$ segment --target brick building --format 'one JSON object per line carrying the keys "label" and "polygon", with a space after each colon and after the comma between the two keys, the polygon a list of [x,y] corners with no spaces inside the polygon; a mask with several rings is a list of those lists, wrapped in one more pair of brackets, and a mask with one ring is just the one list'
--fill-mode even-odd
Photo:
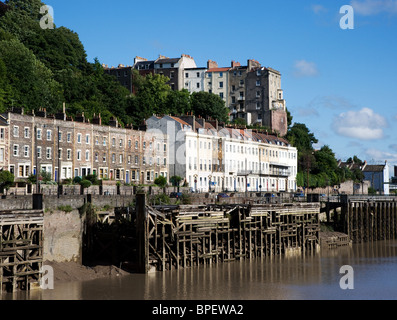
{"label": "brick building", "polygon": [[168,140],[166,135],[134,130],[130,128],[121,128],[116,120],[112,120],[109,126],[102,126],[100,115],[94,116],[92,123],[85,119],[84,114],[79,115],[72,119],[63,112],[55,115],[47,115],[45,110],[37,111],[33,114],[24,114],[23,109],[1,115],[0,122],[0,165],[14,174],[16,181],[24,181],[32,174],[36,174],[36,170],[49,172],[53,181],[60,181],[73,178],[77,176],[81,177],[91,174],[96,174],[99,179],[108,179],[126,183],[145,184],[153,183],[154,179],[161,175],[168,178]]}

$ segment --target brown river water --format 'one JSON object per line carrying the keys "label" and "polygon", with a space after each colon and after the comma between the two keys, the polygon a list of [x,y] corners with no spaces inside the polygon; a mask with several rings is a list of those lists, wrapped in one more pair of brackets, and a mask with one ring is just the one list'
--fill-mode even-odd
{"label": "brown river water", "polygon": [[[378,300],[387,299],[395,300],[397,296],[397,240],[360,244],[329,250],[322,249],[320,253],[286,257],[286,256],[216,264],[144,275],[136,274],[118,277],[65,283],[55,283],[54,289],[38,290],[3,295],[4,300],[14,300],[352,300]],[[349,281],[354,288],[342,289],[339,282],[345,273],[340,273],[340,268],[345,265],[352,266],[353,274]]]}

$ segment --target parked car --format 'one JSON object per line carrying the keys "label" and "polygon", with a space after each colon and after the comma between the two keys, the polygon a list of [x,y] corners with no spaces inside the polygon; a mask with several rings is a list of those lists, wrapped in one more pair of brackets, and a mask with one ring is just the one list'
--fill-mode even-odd
{"label": "parked car", "polygon": [[265,193],[264,197],[270,198],[271,197],[275,197],[275,194],[271,193]]}
{"label": "parked car", "polygon": [[297,197],[303,197],[306,195],[302,192],[298,192],[297,194],[296,192],[294,196]]}
{"label": "parked car", "polygon": [[170,198],[180,198],[182,197],[182,193],[180,192],[171,192],[170,194]]}
{"label": "parked car", "polygon": [[219,192],[218,197],[222,198],[226,198],[230,196],[229,195],[225,193],[220,193]]}

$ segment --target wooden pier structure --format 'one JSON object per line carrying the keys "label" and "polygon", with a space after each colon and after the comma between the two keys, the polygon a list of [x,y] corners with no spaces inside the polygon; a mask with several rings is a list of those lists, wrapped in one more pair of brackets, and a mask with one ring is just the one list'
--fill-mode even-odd
{"label": "wooden pier structure", "polygon": [[140,272],[146,273],[153,269],[161,271],[214,263],[295,253],[318,250],[320,226],[319,218],[320,204],[314,203],[251,205],[217,205],[195,206],[179,206],[178,210],[155,208],[144,205],[144,195],[137,195],[137,226],[138,262]]}
{"label": "wooden pier structure", "polygon": [[32,285],[37,286],[40,281],[43,256],[43,236],[44,214],[42,210],[27,210],[25,211],[4,211],[0,212],[0,294],[4,291],[9,291],[13,292],[19,289],[25,290],[29,290]]}
{"label": "wooden pier structure", "polygon": [[389,198],[385,197],[382,199],[368,199],[352,198],[342,204],[342,209],[340,217],[341,221],[336,222],[343,226],[343,232],[347,234],[354,243],[358,243],[381,240],[397,239],[397,199],[393,197]]}

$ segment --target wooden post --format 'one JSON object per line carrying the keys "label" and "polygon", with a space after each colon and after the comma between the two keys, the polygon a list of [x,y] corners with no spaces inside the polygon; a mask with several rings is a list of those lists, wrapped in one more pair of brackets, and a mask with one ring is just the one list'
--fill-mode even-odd
{"label": "wooden post", "polygon": [[138,273],[148,273],[149,269],[149,253],[148,224],[148,220],[146,206],[146,201],[145,194],[136,194],[136,218],[137,224],[136,228],[137,236],[137,241],[138,249],[137,247],[138,257]]}

